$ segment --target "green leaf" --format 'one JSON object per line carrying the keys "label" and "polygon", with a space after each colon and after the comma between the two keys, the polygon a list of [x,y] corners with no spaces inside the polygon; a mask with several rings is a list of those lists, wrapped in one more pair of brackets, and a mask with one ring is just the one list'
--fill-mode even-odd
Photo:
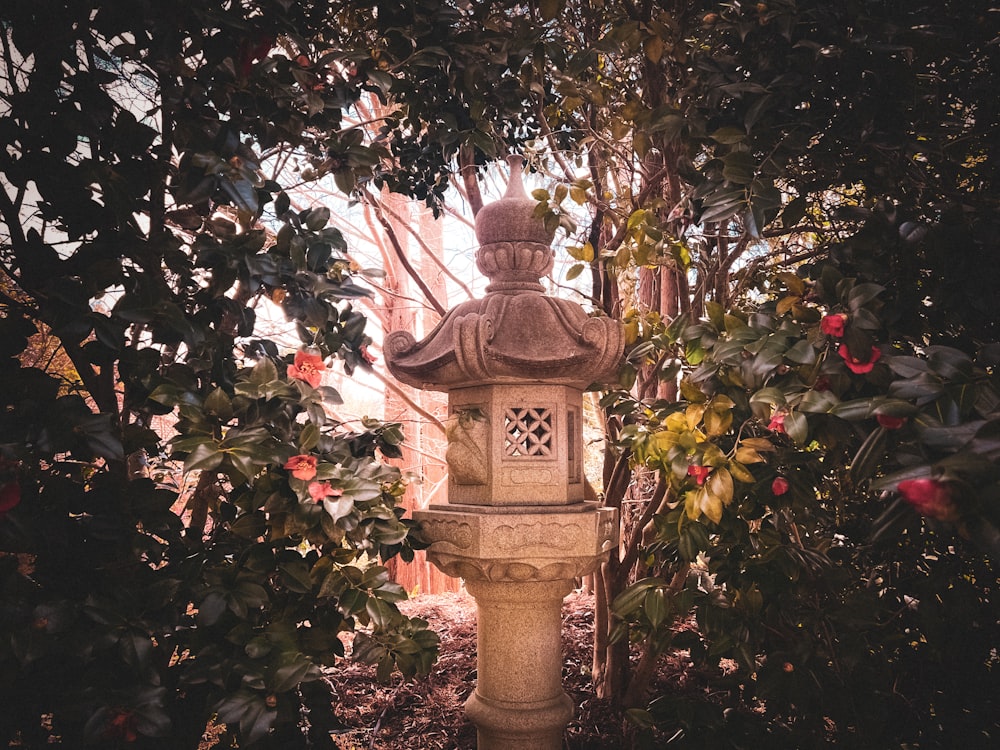
{"label": "green leaf", "polygon": [[744,129],[734,126],[725,126],[710,134],[710,138],[723,145],[731,145],[739,143],[746,140],[747,135]]}
{"label": "green leaf", "polygon": [[307,453],[318,445],[321,435],[319,428],[310,421],[303,428],[299,436],[299,447],[301,453]]}
{"label": "green leaf", "polygon": [[853,311],[855,311],[870,301],[876,298],[885,288],[877,284],[871,283],[863,283],[852,288],[848,296],[848,307]]}
{"label": "green leaf", "polygon": [[784,227],[792,227],[797,225],[800,220],[805,216],[807,205],[805,198],[800,196],[790,201],[784,208],[781,213],[781,222]]}
{"label": "green leaf", "polygon": [[612,612],[622,618],[626,618],[638,611],[651,587],[666,584],[661,579],[653,578],[645,578],[638,581],[627,588],[614,599],[611,606]]}
{"label": "green leaf", "polygon": [[393,623],[399,616],[398,610],[390,603],[378,598],[370,597],[366,603],[366,610],[371,621],[376,628],[383,630],[390,628]]}
{"label": "green leaf", "polygon": [[753,157],[749,152],[741,151],[733,151],[725,156],[723,159],[724,166],[723,171],[723,178],[732,183],[743,185],[749,184],[753,181],[755,174],[756,164]]}
{"label": "green leaf", "polygon": [[205,442],[200,444],[185,458],[184,465],[185,472],[198,471],[209,471],[217,468],[222,462],[226,454],[218,450],[217,445],[213,442]]}
{"label": "green leaf", "polygon": [[805,393],[802,398],[796,406],[799,411],[810,413],[824,413],[829,412],[837,406],[840,402],[834,393],[830,391],[822,391],[810,390]]}
{"label": "green leaf", "polygon": [[255,364],[250,373],[249,382],[254,385],[259,386],[265,386],[273,382],[278,379],[278,371],[272,360],[268,357],[263,357]]}
{"label": "green leaf", "polygon": [[631,708],[626,711],[627,720],[633,725],[642,729],[650,729],[656,726],[656,721],[654,716],[647,710],[638,708]]}
{"label": "green leaf", "polygon": [[797,364],[810,365],[814,364],[817,358],[816,350],[812,343],[806,339],[802,339],[785,352],[784,356],[790,361]]}
{"label": "green leaf", "polygon": [[643,601],[643,610],[648,620],[654,629],[659,627],[668,617],[670,609],[663,588],[656,587],[648,590]]}
{"label": "green leaf", "polygon": [[111,414],[95,414],[80,419],[73,428],[82,438],[87,447],[94,455],[113,461],[124,461],[124,449],[119,435],[113,427]]}
{"label": "green leaf", "polygon": [[207,414],[217,417],[220,421],[225,422],[229,421],[233,415],[233,410],[231,401],[225,391],[217,387],[209,395],[205,400],[204,405],[204,409]]}
{"label": "green leaf", "polygon": [[808,425],[807,420],[804,414],[797,412],[791,412],[786,415],[784,422],[784,427],[786,432],[795,443],[800,446],[805,444],[808,433]]}
{"label": "green leaf", "polygon": [[871,476],[874,470],[884,455],[887,433],[886,429],[880,426],[870,433],[860,447],[852,460],[850,467],[850,476],[853,483],[858,484]]}
{"label": "green leaf", "polygon": [[873,403],[872,399],[855,399],[848,401],[839,403],[829,409],[829,412],[847,421],[852,422],[861,421],[867,419],[872,415]]}

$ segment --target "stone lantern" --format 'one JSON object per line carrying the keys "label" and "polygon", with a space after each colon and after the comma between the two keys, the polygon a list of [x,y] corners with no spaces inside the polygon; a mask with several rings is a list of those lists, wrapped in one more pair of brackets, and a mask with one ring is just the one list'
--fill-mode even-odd
{"label": "stone lantern", "polygon": [[620,324],[608,318],[590,316],[576,303],[545,295],[539,280],[553,269],[552,235],[533,214],[536,202],[526,195],[521,179],[520,157],[510,157],[511,176],[504,198],[483,208],[476,217],[477,266],[490,280],[485,296],[453,307],[422,342],[403,330],[387,335],[384,347],[387,365],[396,378],[415,387],[448,392],[448,502],[414,514],[430,544],[427,557],[446,574],[463,578],[478,608],[478,684],[465,709],[477,729],[479,750],[559,750],[573,704],[562,689],[561,604],[576,579],[592,571],[618,542],[615,510],[585,500],[582,429],[582,393],[588,386],[613,380],[625,345]]}

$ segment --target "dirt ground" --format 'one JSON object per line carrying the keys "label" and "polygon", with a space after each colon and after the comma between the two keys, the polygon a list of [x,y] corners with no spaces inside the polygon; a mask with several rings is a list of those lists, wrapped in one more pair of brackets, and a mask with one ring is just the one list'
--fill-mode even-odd
{"label": "dirt ground", "polygon": [[[463,705],[476,685],[476,617],[474,600],[465,593],[421,596],[400,606],[408,614],[425,618],[441,636],[440,658],[430,676],[406,683],[399,681],[385,687],[376,684],[373,668],[351,662],[342,662],[330,676],[338,695],[334,710],[343,727],[333,738],[341,750],[475,750],[475,729],[463,716]],[[565,734],[565,750],[617,750],[623,746],[622,717],[593,695],[590,676],[593,623],[592,597],[576,591],[568,597],[563,607],[564,687],[577,708]]]}

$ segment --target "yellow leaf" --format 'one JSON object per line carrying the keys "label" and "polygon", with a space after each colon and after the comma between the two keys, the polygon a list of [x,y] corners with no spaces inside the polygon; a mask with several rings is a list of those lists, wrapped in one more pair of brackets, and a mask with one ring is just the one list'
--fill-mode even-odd
{"label": "yellow leaf", "polygon": [[703,403],[707,400],[705,394],[688,380],[686,378],[681,380],[680,387],[682,397],[686,400],[692,403]]}
{"label": "yellow leaf", "polygon": [[618,268],[626,268],[631,258],[631,253],[630,248],[626,245],[622,245],[614,255],[613,265]]}
{"label": "yellow leaf", "polygon": [[720,498],[707,491],[707,487],[703,487],[699,492],[699,503],[700,509],[709,519],[715,523],[720,523],[723,511],[723,502]]}
{"label": "yellow leaf", "polygon": [[593,261],[595,257],[595,250],[591,242],[586,242],[581,251],[582,256],[580,259],[585,262],[589,263]]}
{"label": "yellow leaf", "polygon": [[729,410],[735,408],[735,403],[727,396],[723,394],[717,394],[711,401],[711,408],[715,411],[721,412],[725,410]]}
{"label": "yellow leaf", "polygon": [[[575,186],[570,189],[570,198],[579,205],[584,205],[587,201],[586,190],[577,186]],[[625,132],[627,133],[627,128]]]}
{"label": "yellow leaf", "polygon": [[628,346],[634,343],[638,340],[639,332],[639,325],[638,320],[634,320],[624,323],[625,339],[625,345]]}
{"label": "yellow leaf", "polygon": [[666,428],[674,432],[685,432],[688,430],[686,416],[679,412],[669,414],[665,421]]}
{"label": "yellow leaf", "polygon": [[804,295],[805,290],[805,285],[803,280],[794,273],[790,272],[777,273],[776,277],[783,282],[789,291],[798,296]]}
{"label": "yellow leaf", "polygon": [[702,506],[701,497],[704,492],[701,489],[688,491],[685,495],[685,511],[688,518],[693,521],[698,520],[702,512]]}
{"label": "yellow leaf", "polygon": [[644,52],[646,56],[651,62],[656,63],[661,59],[664,51],[664,44],[662,39],[658,36],[652,36],[645,39],[643,43]]}
{"label": "yellow leaf", "polygon": [[738,481],[750,484],[754,483],[756,481],[754,476],[743,464],[736,461],[731,461],[729,464],[729,470],[732,476]]}
{"label": "yellow leaf", "polygon": [[745,441],[737,450],[735,456],[736,460],[744,464],[750,464],[763,462],[765,459],[760,455],[758,451],[751,447],[746,446]]}
{"label": "yellow leaf", "polygon": [[706,404],[690,404],[686,411],[686,417],[687,427],[692,430],[695,429],[701,420],[706,410]]}
{"label": "yellow leaf", "polygon": [[661,430],[653,435],[653,441],[655,444],[655,449],[660,453],[664,453],[678,444],[678,434],[667,430]]}
{"label": "yellow leaf", "polygon": [[704,418],[705,431],[711,437],[716,437],[725,434],[731,427],[733,420],[733,416],[731,412],[727,411],[723,413],[713,410],[705,411]]}
{"label": "yellow leaf", "polygon": [[766,438],[760,437],[753,437],[749,438],[746,438],[741,441],[741,446],[751,448],[757,451],[761,451],[770,452],[776,450],[774,445]]}
{"label": "yellow leaf", "polygon": [[717,468],[709,477],[704,488],[708,493],[719,500],[722,504],[727,505],[731,503],[734,495],[734,484],[732,476],[729,471],[723,468]]}
{"label": "yellow leaf", "polygon": [[783,298],[777,303],[776,309],[777,315],[784,315],[800,302],[800,298],[796,296],[788,296]]}

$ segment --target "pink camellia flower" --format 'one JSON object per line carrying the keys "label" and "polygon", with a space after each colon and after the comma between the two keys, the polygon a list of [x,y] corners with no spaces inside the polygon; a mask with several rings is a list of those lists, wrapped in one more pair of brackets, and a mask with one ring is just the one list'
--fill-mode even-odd
{"label": "pink camellia flower", "polygon": [[844,335],[845,326],[848,316],[842,313],[838,314],[826,315],[821,319],[820,324],[821,331],[825,334],[839,338]]}
{"label": "pink camellia flower", "polygon": [[360,347],[360,354],[363,360],[369,364],[369,365],[374,364],[377,359],[377,357],[369,351],[367,343]]}
{"label": "pink camellia flower", "polygon": [[711,473],[712,469],[711,467],[696,465],[690,465],[687,470],[687,474],[695,478],[698,486],[702,486],[706,480],[708,475]]}
{"label": "pink camellia flower", "polygon": [[302,350],[298,350],[295,355],[293,364],[287,366],[287,376],[301,380],[315,388],[320,385],[325,367],[323,359],[320,355]]}
{"label": "pink camellia flower", "polygon": [[19,504],[21,500],[21,490],[19,482],[15,480],[0,484],[0,519],[2,519],[5,515]]}
{"label": "pink camellia flower", "polygon": [[291,472],[293,477],[305,481],[311,480],[316,476],[317,470],[317,457],[309,455],[297,455],[290,458],[283,467]]}
{"label": "pink camellia flower", "polygon": [[857,374],[863,374],[871,372],[875,364],[881,357],[881,351],[877,347],[872,346],[870,355],[868,361],[863,361],[852,356],[846,344],[841,344],[837,352],[851,371]]}
{"label": "pink camellia flower", "polygon": [[876,417],[878,424],[887,429],[892,430],[901,428],[907,421],[907,417],[898,417],[882,414],[878,414]]}
{"label": "pink camellia flower", "polygon": [[772,493],[776,496],[780,496],[785,494],[788,492],[790,485],[786,478],[779,476],[773,480],[771,487]]}
{"label": "pink camellia flower", "polygon": [[328,482],[311,482],[308,487],[308,491],[310,496],[315,503],[319,503],[328,497],[339,497],[344,494],[342,489],[332,487]]}
{"label": "pink camellia flower", "polygon": [[779,433],[785,433],[784,421],[786,416],[786,413],[782,411],[776,411],[772,417],[766,429]]}
{"label": "pink camellia flower", "polygon": [[920,478],[901,481],[897,489],[904,499],[909,503],[922,515],[941,521],[956,521],[959,516],[959,510],[952,496],[952,490],[948,484],[932,478]]}

